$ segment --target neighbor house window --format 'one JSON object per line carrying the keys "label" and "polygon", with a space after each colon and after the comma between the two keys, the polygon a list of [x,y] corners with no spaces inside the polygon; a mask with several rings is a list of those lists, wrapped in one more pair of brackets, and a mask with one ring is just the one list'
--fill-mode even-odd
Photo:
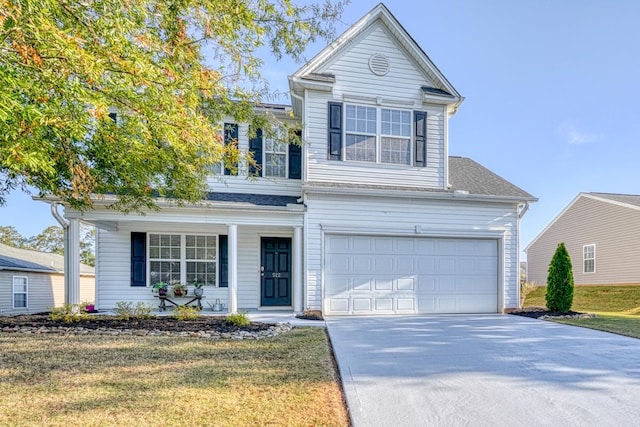
{"label": "neighbor house window", "polygon": [[595,273],[595,264],[596,248],[595,244],[592,244],[583,246],[583,273]]}
{"label": "neighbor house window", "polygon": [[329,102],[328,159],[333,160],[341,160],[389,164],[410,165],[421,167],[426,167],[426,112],[386,108]]}
{"label": "neighbor house window", "polygon": [[185,234],[157,234],[149,233],[149,271],[150,283],[155,283],[160,281],[170,283],[182,283],[191,284],[196,282],[211,286],[216,286],[217,265],[217,236],[212,236]]}
{"label": "neighbor house window", "polygon": [[28,308],[28,278],[25,276],[13,276],[13,308]]}

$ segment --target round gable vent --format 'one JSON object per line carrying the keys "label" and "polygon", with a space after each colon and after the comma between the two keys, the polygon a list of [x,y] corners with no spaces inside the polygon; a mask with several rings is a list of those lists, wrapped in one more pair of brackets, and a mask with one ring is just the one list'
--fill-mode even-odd
{"label": "round gable vent", "polygon": [[369,68],[375,75],[382,76],[386,75],[389,71],[390,66],[389,59],[385,56],[381,54],[375,54],[370,57],[369,62]]}

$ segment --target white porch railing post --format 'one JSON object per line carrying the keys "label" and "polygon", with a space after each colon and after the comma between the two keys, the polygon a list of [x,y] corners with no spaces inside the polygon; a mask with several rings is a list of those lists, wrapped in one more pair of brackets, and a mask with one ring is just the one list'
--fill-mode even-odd
{"label": "white porch railing post", "polygon": [[293,245],[293,272],[293,297],[294,299],[293,308],[295,312],[301,312],[303,309],[303,295],[304,289],[302,277],[302,263],[303,265],[302,256],[302,226],[294,226]]}
{"label": "white porch railing post", "polygon": [[237,251],[238,247],[237,238],[237,224],[230,224],[228,227],[228,276],[229,298],[229,313],[235,313],[238,311],[237,290],[237,275],[238,271],[237,266]]}
{"label": "white porch railing post", "polygon": [[65,294],[65,302],[69,304],[80,304],[80,232],[79,221],[75,219],[70,219],[66,230],[65,255],[65,275],[67,275],[67,280],[65,280],[67,287]]}

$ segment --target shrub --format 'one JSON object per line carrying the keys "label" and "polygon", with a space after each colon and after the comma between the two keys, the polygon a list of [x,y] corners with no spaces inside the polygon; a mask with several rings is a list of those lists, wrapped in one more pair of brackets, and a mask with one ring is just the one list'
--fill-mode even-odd
{"label": "shrub", "polygon": [[116,301],[116,306],[113,310],[117,317],[121,320],[129,320],[133,318],[140,319],[148,319],[154,316],[151,314],[153,307],[152,305],[139,302],[134,306],[132,302],[124,301]]}
{"label": "shrub", "polygon": [[85,307],[80,304],[64,304],[62,307],[51,308],[51,311],[49,315],[50,320],[55,321],[61,321],[65,323],[73,323],[78,322],[89,317],[88,313],[86,312]]}
{"label": "shrub", "polygon": [[198,319],[201,315],[201,311],[197,307],[189,306],[179,306],[175,308],[173,317],[180,321],[193,320]]}
{"label": "shrub", "polygon": [[225,322],[232,325],[239,327],[241,327],[246,326],[250,324],[250,320],[248,319],[247,314],[246,312],[240,312],[238,313],[228,314],[225,318]]}
{"label": "shrub", "polygon": [[572,266],[570,256],[564,244],[560,242],[553,256],[549,266],[547,280],[547,285],[545,298],[547,307],[550,311],[562,313],[568,312],[571,308],[573,300],[574,280],[573,281]]}

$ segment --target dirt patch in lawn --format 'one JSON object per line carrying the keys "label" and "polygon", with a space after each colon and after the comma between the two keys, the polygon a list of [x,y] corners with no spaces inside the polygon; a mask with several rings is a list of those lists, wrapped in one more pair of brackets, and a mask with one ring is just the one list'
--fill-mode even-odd
{"label": "dirt patch in lawn", "polygon": [[87,329],[139,330],[154,330],[166,332],[189,332],[212,331],[223,333],[232,333],[240,331],[257,332],[267,330],[275,324],[269,323],[253,322],[246,326],[240,327],[228,324],[223,317],[205,316],[192,320],[181,320],[168,316],[156,317],[148,319],[139,319],[121,320],[114,316],[91,316],[72,323],[50,320],[48,314],[35,314],[33,315],[0,316],[0,329],[7,327],[43,327],[47,328],[66,327],[81,327]]}

